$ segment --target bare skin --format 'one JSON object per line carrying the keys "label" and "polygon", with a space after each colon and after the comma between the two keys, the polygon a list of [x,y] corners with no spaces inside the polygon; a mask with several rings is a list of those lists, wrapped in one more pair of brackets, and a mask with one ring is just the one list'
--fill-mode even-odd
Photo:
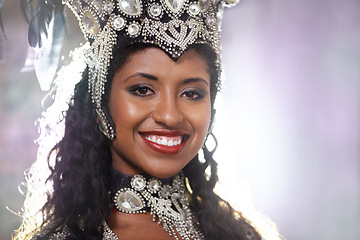
{"label": "bare skin", "polygon": [[109,226],[116,235],[118,236],[119,240],[172,240],[176,239],[163,229],[163,226],[158,224],[156,220],[155,223],[150,213],[142,214],[128,214],[117,211],[112,211],[109,218]]}

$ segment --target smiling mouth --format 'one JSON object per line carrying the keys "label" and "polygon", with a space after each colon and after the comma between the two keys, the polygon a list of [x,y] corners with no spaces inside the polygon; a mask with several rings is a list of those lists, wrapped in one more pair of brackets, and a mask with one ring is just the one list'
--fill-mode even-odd
{"label": "smiling mouth", "polygon": [[149,136],[144,136],[146,139],[154,143],[165,146],[175,146],[179,145],[183,142],[184,136],[165,136],[151,135],[147,135]]}
{"label": "smiling mouth", "polygon": [[157,133],[140,133],[140,135],[145,141],[148,146],[152,149],[159,152],[169,154],[174,154],[179,152],[184,148],[188,135],[181,133],[170,133],[172,134],[165,133],[161,133],[155,132]]}

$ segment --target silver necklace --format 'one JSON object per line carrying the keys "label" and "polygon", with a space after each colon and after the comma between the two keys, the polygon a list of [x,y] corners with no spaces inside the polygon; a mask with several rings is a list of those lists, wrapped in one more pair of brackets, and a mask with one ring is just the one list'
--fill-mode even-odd
{"label": "silver necklace", "polygon": [[[160,179],[153,177],[145,177],[141,175],[130,176],[113,170],[112,176],[111,195],[115,207],[121,212],[129,214],[138,214],[150,212],[153,217],[153,221],[156,221],[163,226],[164,230],[176,239],[191,240],[200,240],[205,238],[200,230],[199,224],[191,211],[186,195],[185,181],[182,172],[174,177],[166,179]],[[118,240],[117,236],[111,230],[111,229],[105,222],[103,240]]]}

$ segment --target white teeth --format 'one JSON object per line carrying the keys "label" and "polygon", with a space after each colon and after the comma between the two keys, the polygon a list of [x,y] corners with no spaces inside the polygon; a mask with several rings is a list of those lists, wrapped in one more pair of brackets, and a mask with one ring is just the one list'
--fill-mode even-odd
{"label": "white teeth", "polygon": [[[181,139],[177,140],[172,139],[168,139],[165,137],[157,137],[153,135],[154,136],[145,136],[146,139],[152,142],[156,143],[160,145],[171,146],[175,146],[181,144],[182,140]],[[180,136],[176,138],[182,138]]]}

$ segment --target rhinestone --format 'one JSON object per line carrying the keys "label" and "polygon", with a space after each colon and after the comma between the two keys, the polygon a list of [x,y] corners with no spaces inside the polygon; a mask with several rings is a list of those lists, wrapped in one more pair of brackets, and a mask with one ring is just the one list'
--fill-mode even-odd
{"label": "rhinestone", "polygon": [[134,23],[130,24],[128,28],[128,32],[131,36],[135,36],[139,33],[140,29],[139,25],[137,23]]}
{"label": "rhinestone", "polygon": [[199,2],[202,12],[203,12],[207,11],[210,6],[211,2],[211,0],[200,0]]}
{"label": "rhinestone", "polygon": [[158,5],[154,4],[156,5],[152,5],[149,10],[149,14],[153,17],[157,17],[161,15],[162,11],[162,8]]}
{"label": "rhinestone", "polygon": [[94,15],[88,10],[86,10],[83,15],[82,18],[82,24],[85,30],[88,34],[93,34],[95,35],[99,33],[100,27],[99,23],[96,20]]}
{"label": "rhinestone", "polygon": [[103,9],[104,9],[105,12],[109,14],[113,11],[114,7],[114,3],[110,1],[107,1],[104,5]]}
{"label": "rhinestone", "polygon": [[180,11],[183,6],[185,2],[185,0],[165,0],[166,5],[167,5],[172,12],[176,14],[177,13]]}
{"label": "rhinestone", "polygon": [[150,191],[154,193],[158,191],[159,190],[161,186],[159,181],[155,179],[151,179],[149,182],[149,183],[148,187]]}
{"label": "rhinestone", "polygon": [[216,19],[214,17],[208,16],[206,19],[206,24],[211,28],[212,28],[216,27],[217,23]]}
{"label": "rhinestone", "polygon": [[136,175],[132,178],[131,182],[131,186],[136,190],[141,190],[145,188],[146,184],[146,180],[143,176],[139,175]]}
{"label": "rhinestone", "polygon": [[139,0],[118,0],[118,5],[121,10],[126,14],[133,16],[137,16],[137,15],[141,14],[141,4]]}
{"label": "rhinestone", "polygon": [[134,192],[130,190],[128,190],[124,192],[120,192],[117,194],[115,199],[117,208],[121,211],[128,212],[136,211],[141,210],[144,206],[143,202],[140,196]]}
{"label": "rhinestone", "polygon": [[169,186],[165,186],[160,190],[159,195],[164,198],[168,198],[170,195],[170,190]]}
{"label": "rhinestone", "polygon": [[197,4],[191,4],[189,7],[189,13],[194,16],[199,14],[200,12],[200,6]]}
{"label": "rhinestone", "polygon": [[125,21],[122,17],[118,16],[113,20],[113,22],[112,23],[115,30],[119,31],[123,29],[125,25]]}

